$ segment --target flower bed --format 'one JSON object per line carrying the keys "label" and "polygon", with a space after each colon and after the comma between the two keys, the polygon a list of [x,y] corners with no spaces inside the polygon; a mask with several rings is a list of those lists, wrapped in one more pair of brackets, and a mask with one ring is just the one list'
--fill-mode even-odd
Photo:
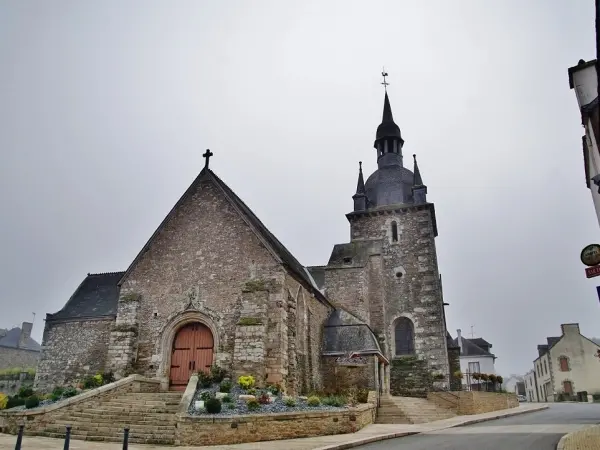
{"label": "flower bed", "polygon": [[348,408],[352,402],[343,396],[329,396],[291,397],[282,394],[279,386],[273,385],[260,389],[254,388],[255,380],[250,376],[241,376],[236,384],[226,378],[219,383],[207,376],[200,375],[197,387],[188,409],[188,414],[195,416],[210,416],[221,417],[254,414],[267,414],[286,413],[306,411],[342,411]]}

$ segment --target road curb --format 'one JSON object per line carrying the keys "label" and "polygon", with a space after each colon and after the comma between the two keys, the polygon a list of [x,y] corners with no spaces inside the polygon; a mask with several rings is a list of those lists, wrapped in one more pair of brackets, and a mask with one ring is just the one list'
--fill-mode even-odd
{"label": "road curb", "polygon": [[568,436],[573,433],[572,431],[572,433],[568,433],[562,436],[557,445],[556,449],[559,450],[564,450],[565,442]]}
{"label": "road curb", "polygon": [[[390,433],[367,437],[368,438],[360,438],[353,441],[336,444],[332,444],[314,449],[315,450],[344,450],[375,442],[409,436],[419,434],[425,433],[428,431],[416,431],[412,432],[408,432]],[[532,409],[521,411],[509,412],[496,416],[492,417],[468,420],[465,422],[458,424],[439,428],[431,431],[435,431],[465,426],[505,418],[545,410],[549,408],[548,404]],[[562,448],[557,448],[557,450],[562,450]],[[427,424],[419,424],[423,426]]]}

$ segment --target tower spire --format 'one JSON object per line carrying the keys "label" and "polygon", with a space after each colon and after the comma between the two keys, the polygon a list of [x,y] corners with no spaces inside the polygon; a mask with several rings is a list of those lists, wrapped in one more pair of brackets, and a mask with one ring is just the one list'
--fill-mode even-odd
{"label": "tower spire", "polygon": [[378,168],[389,166],[402,166],[402,147],[404,142],[401,136],[400,128],[394,121],[390,102],[387,90],[388,83],[386,78],[388,74],[384,69],[382,73],[383,79],[382,83],[385,89],[383,111],[381,124],[378,126],[374,146],[377,151]]}
{"label": "tower spire", "polygon": [[362,162],[359,162],[359,173],[356,192],[353,197],[354,203],[354,211],[363,211],[367,209],[367,200],[365,187],[363,174],[362,169]]}
{"label": "tower spire", "polygon": [[427,191],[427,186],[423,184],[422,177],[417,162],[416,156],[417,155],[413,154],[414,163],[413,172],[414,173],[412,190],[413,192],[414,203],[417,204],[427,203],[426,197]]}

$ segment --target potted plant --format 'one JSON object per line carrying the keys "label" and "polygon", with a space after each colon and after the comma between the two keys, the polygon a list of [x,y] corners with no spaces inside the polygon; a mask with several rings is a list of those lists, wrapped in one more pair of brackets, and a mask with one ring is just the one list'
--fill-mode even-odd
{"label": "potted plant", "polygon": [[459,370],[458,370],[454,372],[454,377],[457,379],[462,380],[464,378],[464,374]]}
{"label": "potted plant", "polygon": [[475,380],[477,385],[477,389],[480,390],[480,386],[479,381],[481,378],[481,374],[477,372],[474,372],[472,375],[473,380]]}

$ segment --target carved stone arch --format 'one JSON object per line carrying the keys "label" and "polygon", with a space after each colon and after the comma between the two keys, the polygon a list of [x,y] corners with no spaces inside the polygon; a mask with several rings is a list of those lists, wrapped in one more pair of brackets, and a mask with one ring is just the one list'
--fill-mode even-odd
{"label": "carved stone arch", "polygon": [[202,312],[195,310],[187,310],[177,314],[170,318],[162,328],[157,342],[158,350],[157,354],[162,356],[157,372],[157,377],[163,379],[168,379],[171,365],[171,360],[173,343],[178,331],[184,326],[191,323],[200,323],[208,327],[212,334],[214,343],[213,364],[216,359],[217,354],[220,349],[220,338],[216,324],[217,321]]}

